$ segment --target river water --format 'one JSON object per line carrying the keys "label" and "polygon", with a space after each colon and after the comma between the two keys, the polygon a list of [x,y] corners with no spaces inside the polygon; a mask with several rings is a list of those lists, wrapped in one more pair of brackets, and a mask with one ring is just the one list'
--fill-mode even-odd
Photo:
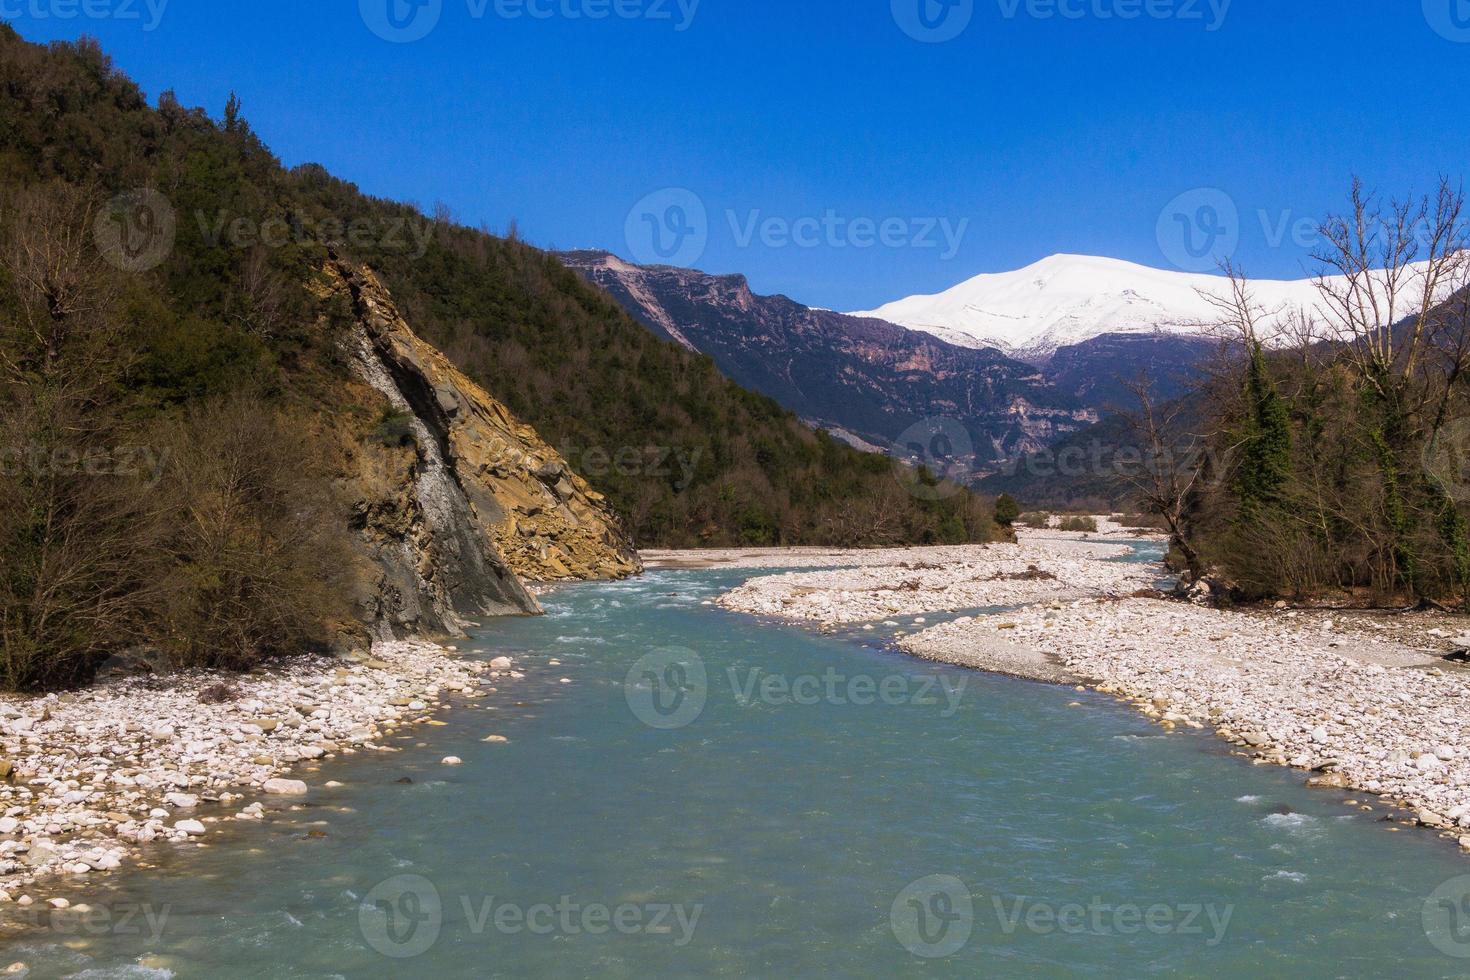
{"label": "river water", "polygon": [[1205,733],[1162,734],[1128,707],[1098,695],[936,666],[891,652],[881,634],[830,636],[736,617],[707,603],[743,576],[731,571],[654,572],[637,581],[569,587],[546,597],[547,617],[491,623],[465,655],[514,655],[527,678],[444,715],[445,726],[416,726],[398,754],[349,757],[310,774],[311,804],[220,832],[209,847],[150,851],[150,867],[118,876],[89,898],[90,913],[34,913],[39,926],[0,955],[30,964],[33,976],[130,977],[845,976],[1458,976],[1469,972],[1470,933],[1454,932],[1465,862],[1448,843],[1346,804],[1349,794],[1304,789],[1301,774],[1246,764]]}

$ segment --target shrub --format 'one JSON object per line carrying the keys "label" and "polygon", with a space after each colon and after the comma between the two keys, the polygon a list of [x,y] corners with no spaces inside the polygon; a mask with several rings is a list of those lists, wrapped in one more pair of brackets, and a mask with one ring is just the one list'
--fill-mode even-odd
{"label": "shrub", "polygon": [[161,494],[172,516],[164,547],[169,559],[160,602],[164,647],[178,666],[249,668],[268,655],[291,652],[325,642],[323,623],[345,607],[339,570],[345,566],[340,529],[346,522],[327,489],[330,483],[313,454],[304,426],[292,423],[255,395],[239,393],[192,408],[178,425],[170,427],[171,466]]}
{"label": "shrub", "polygon": [[201,704],[210,705],[215,705],[234,702],[242,696],[239,688],[228,682],[220,682],[208,686],[201,690],[198,699]]}
{"label": "shrub", "polygon": [[406,446],[415,442],[412,422],[414,417],[409,413],[390,406],[382,411],[370,436],[369,440],[390,446]]}

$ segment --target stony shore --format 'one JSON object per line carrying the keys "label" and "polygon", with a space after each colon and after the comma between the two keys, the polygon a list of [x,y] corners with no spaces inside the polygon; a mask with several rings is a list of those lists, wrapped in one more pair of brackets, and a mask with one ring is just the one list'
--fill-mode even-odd
{"label": "stony shore", "polygon": [[71,888],[84,876],[118,869],[154,842],[199,842],[220,822],[267,819],[273,807],[292,804],[312,791],[293,769],[317,767],[316,761],[356,752],[395,752],[381,740],[403,726],[430,723],[433,712],[454,698],[474,698],[495,690],[487,685],[521,677],[505,657],[487,663],[456,659],[454,649],[420,641],[377,644],[369,657],[293,661],[250,675],[194,673],[162,679],[136,678],[105,682],[72,694],[0,699],[0,814],[0,905],[68,904],[53,892]]}
{"label": "stony shore", "polygon": [[1445,616],[1437,627],[1421,616],[1416,637],[1389,638],[1389,628],[1361,614],[1346,620],[1289,611],[1241,613],[1141,598],[1116,601],[1094,599],[1032,607],[1010,614],[941,625],[900,642],[906,651],[939,659],[956,650],[1011,647],[1034,651],[1101,691],[1127,698],[1166,727],[1209,728],[1263,762],[1311,771],[1310,784],[1372,793],[1413,810],[1422,824],[1461,833],[1470,828],[1470,750],[1464,735],[1470,728],[1470,670],[1441,660],[1457,625]]}
{"label": "stony shore", "polygon": [[[1021,544],[968,549],[915,549],[829,557],[840,569],[756,577],[719,599],[730,610],[826,625],[875,621],[891,616],[1012,606],[1012,612],[959,618],[899,639],[900,647],[914,656],[1053,683],[1083,684],[1128,700],[1166,729],[1212,729],[1258,761],[1306,770],[1313,785],[1375,794],[1414,811],[1420,822],[1470,843],[1470,670],[1441,659],[1470,628],[1465,616],[1291,610],[1225,611],[1146,593],[1160,572],[1157,567],[1106,561],[1119,547],[1052,532],[1022,531]],[[774,555],[761,555],[765,567],[790,566]],[[1029,567],[1048,575],[1014,577]]]}
{"label": "stony shore", "polygon": [[[1118,542],[1095,542],[1053,532],[1023,532],[1020,543],[885,550],[853,553],[826,553],[826,563],[845,566],[833,569],[793,572],[755,578],[719,599],[721,607],[754,615],[831,624],[847,624],[935,612],[1018,605],[1053,599],[1070,599],[1102,594],[1122,596],[1153,587],[1160,574],[1157,568],[1143,564],[1109,560],[1129,557],[1133,549]],[[760,555],[757,559],[780,565],[775,556]],[[749,558],[729,563],[753,568]],[[810,561],[814,556],[800,552],[792,557]]]}

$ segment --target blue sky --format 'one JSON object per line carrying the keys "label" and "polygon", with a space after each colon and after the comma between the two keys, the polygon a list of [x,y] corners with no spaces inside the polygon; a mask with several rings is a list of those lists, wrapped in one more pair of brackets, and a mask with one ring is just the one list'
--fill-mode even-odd
{"label": "blue sky", "polygon": [[1295,277],[1310,267],[1308,225],[1341,206],[1353,173],[1384,192],[1428,191],[1441,172],[1459,178],[1470,157],[1464,102],[1470,71],[1469,0],[545,0],[0,0],[0,15],[33,41],[94,34],[153,98],[165,87],[218,115],[233,89],[253,126],[287,164],[316,161],[375,195],[450,206],[462,221],[504,229],[513,218],[527,241],[550,247],[603,247],[644,261],[662,255],[717,272],[746,272],[755,288],[838,309],[867,308],[911,293],[937,291],[980,272],[1014,269],[1056,251],[1104,254],[1165,268],[1209,261],[1228,248],[1254,277]]}

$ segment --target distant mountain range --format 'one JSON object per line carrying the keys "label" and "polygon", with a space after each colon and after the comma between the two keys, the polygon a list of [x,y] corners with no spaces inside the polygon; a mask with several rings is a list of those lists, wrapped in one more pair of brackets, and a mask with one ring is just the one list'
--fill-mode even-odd
{"label": "distant mountain range", "polygon": [[1148,367],[1168,396],[1178,392],[1208,349],[1207,341],[1189,337],[1102,334],[1054,351],[1039,363],[1026,363],[988,345],[950,343],[938,336],[878,319],[809,308],[783,296],[758,296],[741,275],[715,275],[676,267],[634,265],[602,250],[559,253],[560,260],[608,293],[652,332],[712,358],[723,373],[859,447],[887,450],[908,457],[913,433],[940,418],[962,424],[974,449],[974,475],[985,475],[1004,463],[1088,427],[1114,407],[1130,403],[1123,381]]}
{"label": "distant mountain range", "polygon": [[[1047,360],[1058,350],[1110,334],[1204,336],[1220,318],[1220,309],[1209,299],[1229,296],[1230,281],[1222,276],[1160,270],[1112,258],[1059,254],[1013,272],[979,275],[939,294],[912,296],[854,315],[876,317],[932,334],[956,345],[993,348],[1032,363]],[[1250,287],[1254,302],[1267,313],[1261,325],[1267,328],[1279,322],[1284,312],[1293,309],[1322,310],[1323,300],[1314,278],[1293,281],[1251,280]]]}

